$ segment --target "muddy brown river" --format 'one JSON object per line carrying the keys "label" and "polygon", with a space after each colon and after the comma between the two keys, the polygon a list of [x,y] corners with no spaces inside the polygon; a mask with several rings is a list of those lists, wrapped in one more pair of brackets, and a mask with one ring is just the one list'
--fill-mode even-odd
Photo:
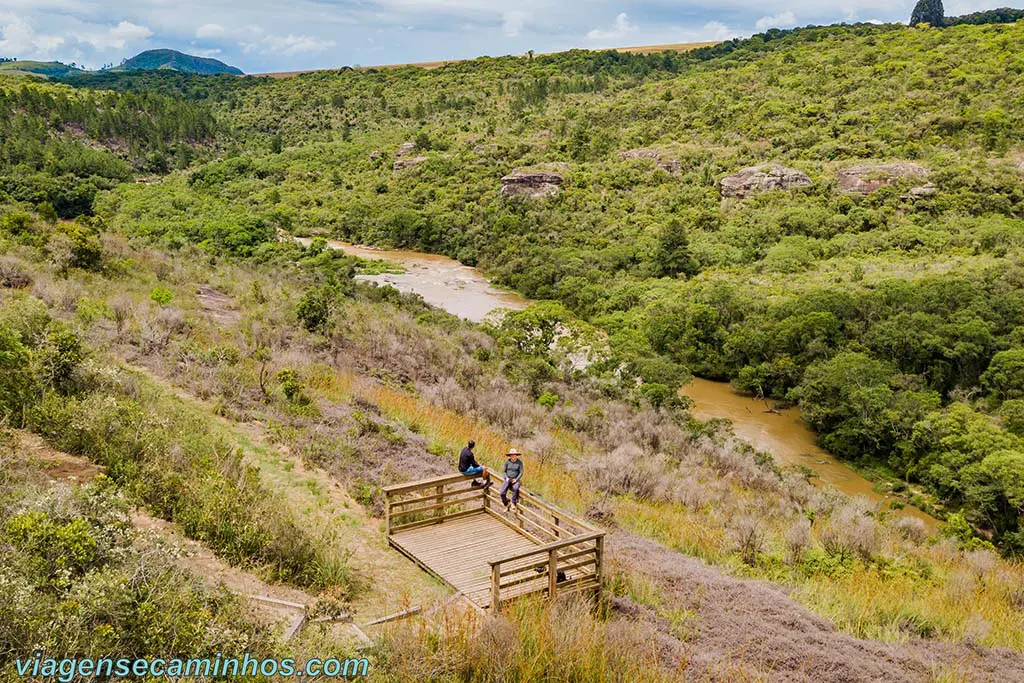
{"label": "muddy brown river", "polygon": [[[872,483],[816,444],[814,432],[806,426],[797,408],[771,410],[774,406],[770,403],[734,392],[729,384],[696,378],[682,388],[682,393],[695,402],[691,411],[698,419],[727,418],[732,422],[735,434],[759,450],[772,453],[781,464],[803,466],[815,472],[821,484],[831,486],[850,496],[862,496],[887,508],[897,497],[876,492]],[[938,524],[937,520],[923,511],[908,505],[901,512],[921,519],[932,529]]]}
{"label": "muddy brown river", "polygon": [[[727,383],[695,379],[681,390],[694,401],[693,414],[700,419],[725,418],[731,420],[736,434],[759,450],[770,452],[784,465],[801,465],[815,472],[817,483],[833,487],[848,495],[865,497],[885,507],[896,498],[876,492],[871,482],[818,446],[813,432],[808,428],[795,408],[772,412],[765,402],[735,393]],[[468,320],[481,322],[500,309],[522,310],[530,305],[531,301],[514,292],[497,288],[478,270],[447,257],[412,251],[375,248],[328,240],[328,246],[365,259],[382,259],[401,265],[407,272],[400,274],[358,275],[357,279],[389,285],[403,292],[419,294],[428,303]],[[918,509],[906,505],[902,512],[921,519],[932,529],[938,521]],[[301,243],[308,244],[310,239],[299,239]]]}
{"label": "muddy brown river", "polygon": [[[412,251],[384,249],[354,245],[338,241],[328,240],[328,246],[343,251],[347,254],[370,260],[383,259],[403,266],[406,272],[399,274],[357,275],[357,279],[391,286],[404,293],[418,294],[428,303],[460,317],[475,322],[482,322],[491,314],[500,309],[521,310],[529,306],[531,302],[517,293],[495,287],[475,268],[467,266],[447,257]],[[308,245],[309,240],[298,240]]]}

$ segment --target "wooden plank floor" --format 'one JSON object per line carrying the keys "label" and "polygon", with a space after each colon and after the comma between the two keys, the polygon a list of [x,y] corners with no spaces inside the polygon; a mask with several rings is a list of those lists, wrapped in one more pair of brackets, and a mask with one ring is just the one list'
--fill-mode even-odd
{"label": "wooden plank floor", "polygon": [[479,514],[446,521],[442,523],[394,533],[389,537],[390,543],[436,576],[482,608],[490,608],[491,570],[488,561],[510,554],[528,551],[537,547],[535,543],[483,511]]}

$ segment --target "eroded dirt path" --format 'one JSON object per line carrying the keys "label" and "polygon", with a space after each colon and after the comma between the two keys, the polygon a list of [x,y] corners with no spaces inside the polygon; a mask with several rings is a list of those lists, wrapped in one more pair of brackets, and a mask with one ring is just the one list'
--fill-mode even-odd
{"label": "eroded dirt path", "polygon": [[667,620],[651,609],[626,600],[616,600],[616,612],[656,626],[662,638],[658,647],[667,664],[686,661],[688,676],[717,681],[760,680],[796,683],[927,683],[943,681],[964,681],[994,683],[1024,683],[1024,654],[1004,649],[973,648],[962,645],[921,639],[895,644],[855,638],[793,601],[781,587],[762,581],[731,577],[693,557],[677,553],[653,541],[617,531],[607,538],[608,553],[626,566],[643,567],[643,574],[662,589],[666,607],[687,611],[695,615],[686,641],[677,640]]}

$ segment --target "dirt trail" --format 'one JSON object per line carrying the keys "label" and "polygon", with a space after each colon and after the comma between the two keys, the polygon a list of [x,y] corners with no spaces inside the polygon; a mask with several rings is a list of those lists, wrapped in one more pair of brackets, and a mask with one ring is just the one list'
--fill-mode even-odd
{"label": "dirt trail", "polygon": [[428,606],[444,599],[449,592],[442,584],[422,572],[398,553],[391,550],[382,531],[382,522],[369,516],[361,504],[354,500],[341,485],[322,470],[307,468],[301,458],[291,453],[287,447],[274,444],[262,422],[236,422],[217,414],[213,404],[193,395],[185,389],[144,366],[132,363],[131,368],[165,389],[182,401],[205,411],[235,444],[243,449],[245,461],[259,469],[262,482],[286,503],[305,527],[349,555],[349,562],[359,575],[368,580],[367,588],[351,605],[356,621],[366,621],[415,606]]}
{"label": "dirt trail", "polygon": [[[627,566],[643,567],[645,576],[662,588],[668,605],[697,613],[692,638],[685,644],[669,634],[668,624],[650,609],[625,600],[616,600],[615,611],[655,625],[663,635],[660,647],[667,664],[687,661],[687,673],[695,678],[707,677],[712,680],[755,680],[762,675],[766,680],[790,683],[920,683],[944,680],[1001,683],[1024,683],[1024,655],[1005,649],[996,650],[918,639],[899,645],[861,639],[837,630],[835,626],[796,603],[781,588],[766,582],[730,577],[692,557],[679,554],[655,542],[618,531],[608,537],[608,553]],[[938,677],[944,672],[957,675],[946,680]]]}
{"label": "dirt trail", "polygon": [[18,443],[32,461],[40,464],[49,478],[55,481],[86,482],[92,479],[102,472],[101,468],[85,458],[80,457],[54,450],[39,436],[25,431],[16,431]]}
{"label": "dirt trail", "polygon": [[[190,571],[211,587],[218,587],[221,583],[234,593],[243,596],[259,595],[306,606],[315,602],[315,597],[298,589],[278,584],[268,584],[254,574],[235,568],[216,557],[211,551],[199,542],[186,538],[174,523],[155,518],[140,509],[131,511],[132,524],[143,536],[176,550],[172,553],[176,564]],[[83,485],[98,476],[104,469],[85,458],[52,449],[39,435],[19,430],[17,436],[19,444],[34,462],[38,462],[52,481]],[[290,623],[299,611],[295,608],[251,600],[254,609],[265,619]]]}

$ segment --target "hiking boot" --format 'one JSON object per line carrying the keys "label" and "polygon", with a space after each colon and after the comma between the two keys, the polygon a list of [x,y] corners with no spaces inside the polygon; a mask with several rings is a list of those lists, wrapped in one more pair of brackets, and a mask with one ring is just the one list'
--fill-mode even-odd
{"label": "hiking boot", "polygon": [[483,483],[482,486],[484,489],[488,489],[492,485],[492,481],[490,479],[486,479]]}
{"label": "hiking boot", "polygon": [[485,484],[484,483],[479,481],[480,480],[473,480],[471,483],[471,487],[475,488],[479,488],[485,486]]}

